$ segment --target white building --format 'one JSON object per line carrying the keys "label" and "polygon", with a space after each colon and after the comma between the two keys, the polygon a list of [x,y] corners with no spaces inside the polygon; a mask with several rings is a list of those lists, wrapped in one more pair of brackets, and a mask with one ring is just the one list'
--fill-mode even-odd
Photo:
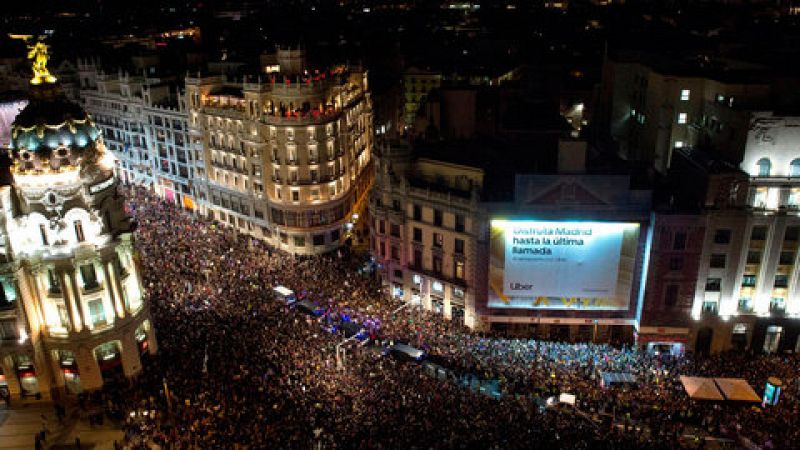
{"label": "white building", "polygon": [[122,182],[142,185],[150,188],[163,198],[194,210],[193,180],[195,167],[195,154],[189,144],[187,114],[184,97],[177,86],[167,80],[140,75],[136,76],[120,72],[113,75],[106,74],[93,63],[81,61],[79,65],[81,82],[81,95],[86,109],[97,123],[109,148],[119,160],[117,170]]}
{"label": "white building", "polygon": [[114,173],[114,161],[93,121],[81,107],[69,101],[58,84],[49,81],[31,85],[29,105],[16,117],[11,130],[11,148],[13,184],[0,187],[0,354],[0,389],[7,389],[13,395],[50,395],[55,392],[75,392],[100,388],[106,380],[119,376],[133,376],[141,370],[143,355],[156,351],[156,342],[134,257],[132,227],[116,189],[118,181]]}
{"label": "white building", "polygon": [[800,326],[800,267],[798,260],[800,248],[800,117],[778,116],[770,112],[754,112],[751,116],[741,169],[749,175],[749,182],[733,184],[730,188],[732,198],[740,198],[729,208],[708,210],[705,243],[699,268],[697,289],[692,310],[693,317],[699,321],[698,347],[715,351],[749,344],[753,350],[771,352],[798,349]]}

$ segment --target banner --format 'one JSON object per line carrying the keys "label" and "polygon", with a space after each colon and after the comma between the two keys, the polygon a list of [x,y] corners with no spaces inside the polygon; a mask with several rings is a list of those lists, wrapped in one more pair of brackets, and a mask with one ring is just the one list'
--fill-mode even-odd
{"label": "banner", "polygon": [[628,310],[639,231],[638,223],[529,221],[525,220],[492,220],[490,242],[490,272],[489,307],[498,308]]}

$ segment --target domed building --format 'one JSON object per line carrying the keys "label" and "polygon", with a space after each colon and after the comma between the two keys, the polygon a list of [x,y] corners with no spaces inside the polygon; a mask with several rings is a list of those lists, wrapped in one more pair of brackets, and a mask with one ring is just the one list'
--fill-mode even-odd
{"label": "domed building", "polygon": [[[34,63],[35,78],[31,81],[29,103],[17,116],[11,127],[11,145],[3,166],[5,177],[0,177],[0,260],[0,393],[15,396],[49,396],[59,392],[73,393],[100,388],[108,380],[136,375],[141,369],[143,357],[156,351],[157,347],[134,256],[133,235],[134,224],[124,210],[124,199],[117,191],[113,156],[104,146],[102,137],[89,116],[81,107],[67,100],[61,87],[46,71],[46,65]],[[46,47],[38,43],[31,54],[46,61]]]}

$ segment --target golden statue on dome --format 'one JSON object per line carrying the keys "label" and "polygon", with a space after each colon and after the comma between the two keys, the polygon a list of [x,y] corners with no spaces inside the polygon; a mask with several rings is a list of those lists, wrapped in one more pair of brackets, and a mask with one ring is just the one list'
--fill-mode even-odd
{"label": "golden statue on dome", "polygon": [[32,63],[33,77],[30,82],[31,84],[36,85],[44,83],[55,83],[56,79],[53,75],[51,75],[47,67],[47,63],[49,58],[47,45],[40,41],[35,44],[27,46],[29,50],[27,58],[33,61]]}

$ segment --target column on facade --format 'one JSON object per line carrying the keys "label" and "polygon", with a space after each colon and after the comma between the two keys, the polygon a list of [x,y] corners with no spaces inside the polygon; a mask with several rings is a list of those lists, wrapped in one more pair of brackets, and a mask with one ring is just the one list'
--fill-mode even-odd
{"label": "column on facade", "polygon": [[13,355],[9,354],[3,357],[0,357],[0,365],[6,378],[7,385],[9,392],[12,396],[17,397],[21,394],[21,387],[17,375],[17,373]]}
{"label": "column on facade", "polygon": [[107,323],[111,324],[115,322],[116,315],[112,295],[112,291],[108,282],[108,274],[106,271],[106,264],[101,260],[97,263],[100,265],[103,272],[103,288],[102,301],[104,314],[106,318]]}
{"label": "column on facade", "polygon": [[108,262],[103,263],[103,267],[105,280],[105,288],[108,296],[112,304],[117,318],[122,319],[126,316],[125,310],[116,286],[116,282],[117,274],[112,264],[109,260]]}
{"label": "column on facade", "polygon": [[64,272],[59,271],[58,276],[60,280],[62,293],[69,318],[72,331],[77,333],[81,331],[84,325],[83,320],[78,321],[78,317],[82,317],[79,313],[78,305],[75,298],[73,298],[73,294],[71,289],[71,285],[68,280],[68,274]]}
{"label": "column on facade", "polygon": [[99,365],[94,353],[94,349],[85,345],[80,345],[75,353],[75,358],[79,373],[81,387],[85,390],[92,390],[101,388],[103,385],[103,380]]}
{"label": "column on facade", "polygon": [[426,311],[432,311],[431,290],[432,290],[431,281],[428,277],[423,277],[422,282],[421,288],[422,304]]}
{"label": "column on facade", "polygon": [[[158,343],[156,339],[156,333],[151,320],[149,328],[147,331],[148,350],[150,354],[154,355],[158,353]],[[138,351],[138,346],[137,349]]]}
{"label": "column on facade", "polygon": [[13,281],[13,285],[17,296],[18,314],[21,317],[27,317],[28,321],[27,325],[33,334],[38,335],[45,327],[46,319],[44,308],[38,290],[34,283],[34,289],[30,289],[30,278],[23,272],[23,280],[27,289],[23,289],[20,278],[15,275]]}
{"label": "column on facade", "polygon": [[445,318],[449,320],[452,319],[452,315],[451,300],[453,286],[452,285],[448,286],[444,286],[443,301],[443,314]]}
{"label": "column on facade", "polygon": [[49,352],[46,359],[54,378],[53,383],[53,387],[64,391],[66,385],[62,367],[61,366],[59,358],[56,358],[54,354],[57,351],[53,350],[45,350]]}
{"label": "column on facade", "polygon": [[129,378],[138,374],[141,370],[141,363],[138,346],[135,339],[134,330],[132,329],[126,332],[120,337],[121,345],[121,355],[124,375]]}
{"label": "column on facade", "polygon": [[76,269],[72,268],[68,272],[71,284],[71,291],[74,296],[74,300],[78,313],[81,322],[84,328],[91,328],[86,319],[87,314],[80,290],[80,285],[78,281]]}
{"label": "column on facade", "polygon": [[42,340],[38,340],[36,343],[32,344],[33,348],[33,360],[39,392],[45,398],[50,398],[51,394],[51,387],[54,387],[53,373],[50,364],[50,356],[45,349]]}
{"label": "column on facade", "polygon": [[787,292],[786,305],[786,311],[787,315],[796,316],[800,315],[800,263],[796,255],[795,257],[795,263],[793,267],[792,272],[790,275],[790,284]]}
{"label": "column on facade", "polygon": [[111,279],[114,291],[116,296],[117,302],[120,305],[123,312],[123,317],[129,315],[131,312],[129,303],[125,301],[125,297],[122,291],[123,288],[122,283],[122,274],[118,273],[117,268],[113,265],[110,266],[111,274]]}

